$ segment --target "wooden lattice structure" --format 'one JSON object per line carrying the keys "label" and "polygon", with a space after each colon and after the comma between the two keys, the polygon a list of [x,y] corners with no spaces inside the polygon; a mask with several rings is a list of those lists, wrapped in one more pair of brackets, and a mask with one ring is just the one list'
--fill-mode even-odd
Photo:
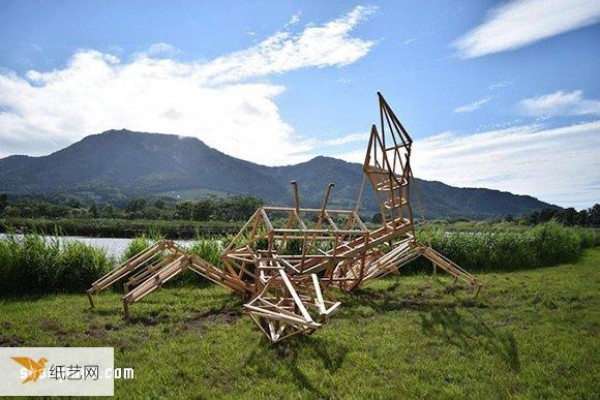
{"label": "wooden lattice structure", "polygon": [[371,280],[391,273],[422,255],[432,261],[436,268],[444,270],[454,277],[454,284],[459,279],[468,283],[478,293],[482,285],[478,279],[427,245],[418,242],[415,237],[410,188],[414,181],[410,165],[412,139],[379,92],[380,130],[372,126],[363,169],[365,176],[375,190],[382,215],[382,226],[370,231],[358,214],[363,188],[362,186],[355,210],[335,210],[327,207],[333,184],[326,188],[321,209],[301,208],[298,184],[292,181],[294,207],[260,207],[250,218],[222,254],[225,269],[220,269],[170,241],[161,241],[131,258],[94,283],[88,291],[89,303],[94,306],[92,295],[125,278],[123,304],[127,316],[129,306],[158,288],[184,270],[188,269],[249,299],[244,309],[272,343],[300,333],[310,334],[323,325],[330,315],[338,309],[340,303],[327,299],[332,286],[349,292]]}

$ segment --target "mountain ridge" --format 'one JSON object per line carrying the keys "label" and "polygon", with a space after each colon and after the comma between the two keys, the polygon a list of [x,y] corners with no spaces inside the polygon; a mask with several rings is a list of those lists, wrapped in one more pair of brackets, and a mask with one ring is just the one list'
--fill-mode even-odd
{"label": "mountain ridge", "polygon": [[[127,196],[148,195],[167,195],[174,197],[193,198],[208,194],[224,195],[247,194],[263,198],[269,204],[289,205],[291,201],[289,181],[295,180],[299,183],[302,206],[320,206],[325,188],[329,182],[335,182],[330,205],[339,208],[354,208],[363,176],[361,165],[321,155],[300,164],[270,167],[235,158],[210,147],[197,138],[165,134],[137,132],[122,129],[108,131],[88,136],[73,144],[46,156],[33,157],[24,155],[13,155],[0,159],[0,192],[20,194],[73,193],[89,193],[104,201],[110,192],[120,192]],[[468,218],[481,219],[523,214],[545,208],[560,208],[529,196],[483,188],[457,188],[438,181],[427,181],[416,178],[428,218]],[[363,209],[373,212],[377,210],[374,193],[367,181],[364,193]]]}

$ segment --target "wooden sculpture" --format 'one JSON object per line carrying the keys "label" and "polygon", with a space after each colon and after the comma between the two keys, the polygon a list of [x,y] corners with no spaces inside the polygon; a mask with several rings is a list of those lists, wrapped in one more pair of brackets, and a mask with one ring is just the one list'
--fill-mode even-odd
{"label": "wooden sculpture", "polygon": [[295,207],[260,207],[250,218],[221,255],[225,269],[220,269],[168,240],[161,241],[131,258],[94,283],[87,292],[92,308],[94,304],[92,295],[125,278],[123,304],[126,316],[130,305],[158,288],[184,270],[189,269],[234,292],[248,297],[249,301],[244,306],[245,310],[272,343],[297,334],[310,334],[323,325],[341,304],[327,299],[330,286],[349,292],[369,281],[395,271],[422,255],[432,261],[435,267],[444,270],[454,277],[454,284],[459,278],[471,285],[478,294],[482,284],[478,279],[427,245],[418,242],[415,237],[410,188],[414,181],[410,165],[412,140],[383,97],[379,92],[380,130],[372,126],[363,169],[365,175],[376,192],[382,218],[382,227],[370,231],[358,215],[363,190],[362,186],[355,210],[336,210],[327,208],[333,184],[326,188],[321,209],[301,208],[297,182],[292,182]]}

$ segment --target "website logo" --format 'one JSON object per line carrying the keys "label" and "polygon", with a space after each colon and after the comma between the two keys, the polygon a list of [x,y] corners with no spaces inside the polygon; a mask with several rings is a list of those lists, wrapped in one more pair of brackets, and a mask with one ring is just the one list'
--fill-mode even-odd
{"label": "website logo", "polygon": [[133,368],[114,368],[114,348],[108,347],[0,347],[0,396],[114,396],[114,381],[118,379],[134,379],[134,373]]}
{"label": "website logo", "polygon": [[45,365],[48,361],[44,356],[37,361],[36,361],[28,357],[11,357],[11,359],[15,361],[23,367],[25,367],[29,372],[28,376],[21,382],[24,384],[30,382],[36,382],[40,376],[44,373],[45,369]]}

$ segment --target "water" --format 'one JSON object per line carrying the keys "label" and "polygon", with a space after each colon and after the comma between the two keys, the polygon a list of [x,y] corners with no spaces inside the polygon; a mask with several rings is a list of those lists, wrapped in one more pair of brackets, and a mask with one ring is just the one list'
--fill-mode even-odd
{"label": "water", "polygon": [[[44,239],[49,242],[58,239],[62,242],[77,241],[90,245],[94,247],[104,249],[109,257],[112,257],[116,259],[120,258],[129,244],[134,239],[126,238],[97,238],[78,236],[44,236]],[[185,247],[194,242],[191,240],[176,240],[175,242],[180,245]],[[16,234],[15,237],[21,239],[24,235]],[[7,234],[0,234],[0,238],[5,237]]]}

